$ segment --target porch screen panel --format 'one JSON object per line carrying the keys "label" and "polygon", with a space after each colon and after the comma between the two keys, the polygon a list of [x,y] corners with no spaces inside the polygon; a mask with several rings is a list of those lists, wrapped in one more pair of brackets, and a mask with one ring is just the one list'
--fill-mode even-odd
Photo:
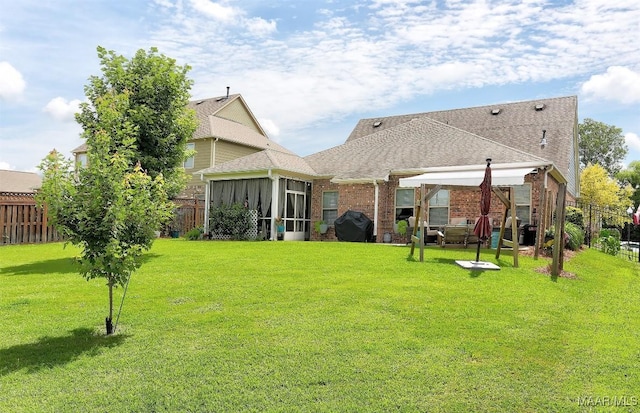
{"label": "porch screen panel", "polygon": [[218,181],[213,181],[211,182],[210,183],[210,191],[211,203],[214,207],[218,207],[222,202],[222,193],[223,187],[222,182]]}
{"label": "porch screen panel", "polygon": [[[246,188],[247,192],[248,204],[249,209],[253,210],[257,210],[259,202],[260,188],[260,181],[263,179],[252,179],[247,181],[247,185]],[[264,215],[264,210],[263,213]]]}
{"label": "porch screen panel", "polygon": [[247,197],[247,180],[239,180],[237,181],[233,181],[234,183],[234,203],[238,203],[242,205],[243,205]]}
{"label": "porch screen panel", "polygon": [[269,179],[260,179],[260,198],[262,207],[262,211],[264,216],[269,216],[269,210],[271,205],[272,199],[272,181]]}
{"label": "porch screen panel", "polygon": [[223,189],[222,194],[222,203],[226,205],[230,205],[233,204],[234,198],[234,189],[235,189],[233,181],[223,181],[222,184]]}

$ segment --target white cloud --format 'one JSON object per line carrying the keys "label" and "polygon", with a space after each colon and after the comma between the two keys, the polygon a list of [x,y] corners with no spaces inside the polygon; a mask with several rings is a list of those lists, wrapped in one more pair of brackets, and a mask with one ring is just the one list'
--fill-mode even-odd
{"label": "white cloud", "polygon": [[7,100],[15,100],[20,98],[26,86],[26,84],[21,73],[13,67],[10,63],[4,61],[0,63],[0,99]]}
{"label": "white cloud", "polygon": [[629,148],[633,151],[637,151],[640,152],[640,138],[637,134],[629,132],[631,133],[625,133],[625,142]]}
{"label": "white cloud", "polygon": [[276,32],[276,22],[272,20],[268,21],[261,18],[251,18],[245,20],[245,25],[247,26],[247,30],[252,34],[259,37],[265,36]]}
{"label": "white cloud", "polygon": [[260,124],[264,129],[269,137],[273,139],[274,138],[278,137],[280,133],[280,129],[273,120],[264,118],[258,120]]}
{"label": "white cloud", "polygon": [[207,0],[191,0],[191,3],[196,10],[204,14],[217,20],[224,21],[231,21],[237,17],[241,12],[236,8]]}
{"label": "white cloud", "polygon": [[74,100],[68,101],[61,97],[56,97],[50,101],[45,107],[43,111],[51,115],[54,119],[62,121],[71,121],[75,119],[75,113],[79,113],[79,106],[81,102],[80,100]]}
{"label": "white cloud", "polygon": [[594,75],[586,82],[581,86],[581,91],[588,99],[602,99],[616,101],[626,104],[631,104],[640,102],[640,72],[635,72],[626,67],[616,66],[612,66],[607,69],[606,73]]}
{"label": "white cloud", "polygon": [[0,170],[14,170],[15,168],[10,164],[8,162],[0,161]]}

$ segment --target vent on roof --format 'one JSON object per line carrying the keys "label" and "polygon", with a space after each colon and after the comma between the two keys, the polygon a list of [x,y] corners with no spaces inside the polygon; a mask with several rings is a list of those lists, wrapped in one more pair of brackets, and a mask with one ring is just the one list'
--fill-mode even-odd
{"label": "vent on roof", "polygon": [[499,108],[495,108],[497,109],[492,109],[491,114],[494,115],[498,115],[501,111],[501,109]]}
{"label": "vent on roof", "polygon": [[224,97],[220,97],[216,98],[217,103],[218,102],[222,101],[226,99],[226,97],[222,96]]}
{"label": "vent on roof", "polygon": [[541,110],[545,109],[546,105],[542,103],[538,104],[535,105],[535,110],[538,111],[543,111]]}
{"label": "vent on roof", "polygon": [[376,121],[373,123],[373,127],[375,128],[379,127],[382,123],[382,121]]}
{"label": "vent on roof", "polygon": [[201,101],[198,101],[197,100],[196,105],[199,105],[203,103],[205,101],[203,100],[199,100]]}

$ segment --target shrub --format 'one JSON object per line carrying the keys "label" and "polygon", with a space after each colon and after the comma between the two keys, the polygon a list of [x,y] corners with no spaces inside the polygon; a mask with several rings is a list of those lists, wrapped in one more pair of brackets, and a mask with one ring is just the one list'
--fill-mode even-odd
{"label": "shrub", "polygon": [[398,234],[402,235],[406,235],[408,226],[408,222],[406,220],[402,220],[397,223],[397,228]]}
{"label": "shrub", "polygon": [[575,251],[580,249],[581,246],[584,242],[585,234],[583,229],[579,226],[571,222],[566,221],[565,224],[565,232],[568,236],[566,242],[566,246],[570,249]]}
{"label": "shrub", "polygon": [[198,240],[202,234],[203,233],[203,229],[204,228],[200,227],[198,228],[194,228],[189,231],[185,234],[185,238],[189,240]]}
{"label": "shrub", "polygon": [[233,239],[239,240],[247,238],[247,234],[251,227],[250,211],[241,204],[235,204],[231,205],[221,205],[212,209],[210,216],[210,227],[213,233],[230,236]]}
{"label": "shrub", "polygon": [[618,254],[620,250],[620,240],[621,238],[619,230],[615,228],[609,228],[607,229],[602,229],[600,232],[599,242],[602,247],[603,252],[614,256]]}
{"label": "shrub", "polygon": [[566,212],[565,223],[571,223],[577,226],[582,229],[584,229],[584,216],[583,212],[580,208],[568,206],[565,211]]}

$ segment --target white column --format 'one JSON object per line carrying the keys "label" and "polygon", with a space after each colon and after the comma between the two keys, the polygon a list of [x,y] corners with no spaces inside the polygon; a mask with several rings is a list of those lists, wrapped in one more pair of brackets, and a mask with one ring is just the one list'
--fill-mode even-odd
{"label": "white column", "polygon": [[272,213],[271,220],[271,240],[277,240],[277,231],[276,227],[275,220],[279,213],[278,209],[279,201],[279,175],[274,175],[269,177],[272,179],[272,192],[271,209]]}
{"label": "white column", "polygon": [[[209,230],[209,220],[210,198],[210,180],[206,180],[205,188],[204,217],[204,226],[203,224],[205,234],[208,234]],[[201,178],[202,180],[202,175]]]}

